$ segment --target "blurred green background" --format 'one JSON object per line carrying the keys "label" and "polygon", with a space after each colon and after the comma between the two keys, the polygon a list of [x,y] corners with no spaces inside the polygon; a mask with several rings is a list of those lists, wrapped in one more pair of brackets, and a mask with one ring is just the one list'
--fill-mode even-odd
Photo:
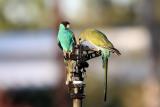
{"label": "blurred green background", "polygon": [[109,61],[109,75],[108,80],[109,84],[108,97],[108,103],[103,102],[104,74],[101,62],[101,58],[96,58],[89,61],[90,66],[87,70],[86,87],[85,91],[86,93],[86,97],[83,104],[86,107],[160,107],[160,101],[159,103],[160,93],[159,77],[160,75],[160,0],[0,0],[0,107],[71,107],[72,103],[65,84],[65,73],[62,53],[58,46],[56,41],[58,25],[61,21],[66,20],[71,23],[71,28],[77,37],[81,31],[87,28],[95,28],[105,33],[115,46],[117,48],[121,51],[122,55],[119,57],[112,55]]}

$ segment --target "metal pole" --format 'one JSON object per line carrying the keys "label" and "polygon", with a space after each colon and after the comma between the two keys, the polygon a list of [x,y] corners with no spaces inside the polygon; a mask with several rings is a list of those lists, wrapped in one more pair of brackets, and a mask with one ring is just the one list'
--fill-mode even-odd
{"label": "metal pole", "polygon": [[94,52],[94,51],[87,48],[88,47],[83,47],[80,45],[76,45],[74,53],[72,54],[70,60],[72,60],[76,61],[76,64],[72,73],[72,81],[68,84],[69,90],[69,92],[73,101],[73,107],[82,107],[83,99],[85,98],[84,89],[85,85],[84,80],[86,71],[85,68],[87,68],[89,65],[86,61],[93,58],[97,57],[101,55],[102,54],[98,52]]}
{"label": "metal pole", "polygon": [[82,107],[82,101],[84,98],[85,97],[84,92],[84,85],[82,81],[73,81],[76,83],[73,83],[73,87],[72,88],[73,90],[71,95],[73,102],[73,107]]}
{"label": "metal pole", "polygon": [[78,99],[73,99],[73,107],[82,107],[82,100]]}
{"label": "metal pole", "polygon": [[[76,98],[74,98],[73,101],[73,107],[82,107],[82,99]],[[77,94],[78,94],[78,90],[79,90],[76,86],[74,89],[74,93]]]}
{"label": "metal pole", "polygon": [[[75,97],[73,99],[73,107],[82,107],[83,89],[84,91],[83,87],[84,89],[83,84],[82,76],[81,69],[79,68],[80,64],[80,60],[81,56],[80,52],[81,54],[80,50],[81,52],[80,47],[78,44],[75,50],[75,54],[77,55],[76,61],[76,65],[77,65],[75,69],[75,78],[76,76],[77,80],[73,80],[77,82],[78,81],[81,83],[74,83],[73,81],[74,86],[73,89],[74,87],[73,91],[75,95]],[[79,75],[76,75],[77,74]]]}

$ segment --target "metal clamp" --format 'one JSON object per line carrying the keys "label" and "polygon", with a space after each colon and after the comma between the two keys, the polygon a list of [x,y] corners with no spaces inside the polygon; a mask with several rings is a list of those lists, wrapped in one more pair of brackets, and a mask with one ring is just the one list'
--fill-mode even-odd
{"label": "metal clamp", "polygon": [[87,61],[93,58],[98,57],[102,54],[101,53],[100,51],[95,51],[91,49],[87,46],[80,45],[76,45],[74,49],[74,53],[73,51],[72,53],[70,57],[71,58],[66,58],[66,60],[74,60],[76,63],[74,69],[72,73],[72,83],[71,81],[68,85],[70,92],[69,90],[72,100],[73,98],[73,107],[82,107],[82,101],[85,97],[84,90],[85,85],[84,80],[86,72],[85,68],[89,67],[89,64],[85,61]]}

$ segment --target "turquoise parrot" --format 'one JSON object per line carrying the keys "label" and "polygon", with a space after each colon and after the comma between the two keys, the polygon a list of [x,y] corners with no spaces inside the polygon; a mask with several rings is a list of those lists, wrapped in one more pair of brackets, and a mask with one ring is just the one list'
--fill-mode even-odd
{"label": "turquoise parrot", "polygon": [[65,58],[67,54],[68,54],[70,58],[70,55],[74,48],[74,46],[76,43],[75,37],[73,33],[69,28],[70,23],[66,21],[62,22],[59,26],[58,37],[57,39],[59,47],[63,50],[63,51]]}
{"label": "turquoise parrot", "polygon": [[116,53],[117,55],[121,55],[121,53],[115,48],[114,47],[112,43],[110,42],[106,36],[106,35],[99,31],[95,29],[87,29],[82,32],[81,33],[79,37],[79,42],[80,44],[85,41],[87,41],[91,44],[96,47],[97,51],[101,51],[103,64],[103,67],[105,71],[105,92],[104,101],[106,101],[107,93],[107,79],[108,63],[108,59],[110,56],[111,51],[112,53]]}

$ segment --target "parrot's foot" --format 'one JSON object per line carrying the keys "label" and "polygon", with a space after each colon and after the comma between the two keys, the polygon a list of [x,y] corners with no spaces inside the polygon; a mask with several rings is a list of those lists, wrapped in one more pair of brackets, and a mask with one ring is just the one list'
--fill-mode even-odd
{"label": "parrot's foot", "polygon": [[68,57],[67,56],[67,53],[65,52],[63,52],[64,58]]}
{"label": "parrot's foot", "polygon": [[69,52],[68,54],[69,60],[71,57],[71,52]]}
{"label": "parrot's foot", "polygon": [[66,80],[66,85],[68,85],[72,83],[72,81],[70,80]]}
{"label": "parrot's foot", "polygon": [[66,85],[69,85],[69,81],[66,81]]}
{"label": "parrot's foot", "polygon": [[68,52],[63,52],[64,58],[68,58],[67,59],[69,58],[70,60],[71,56],[71,52],[66,53]]}

